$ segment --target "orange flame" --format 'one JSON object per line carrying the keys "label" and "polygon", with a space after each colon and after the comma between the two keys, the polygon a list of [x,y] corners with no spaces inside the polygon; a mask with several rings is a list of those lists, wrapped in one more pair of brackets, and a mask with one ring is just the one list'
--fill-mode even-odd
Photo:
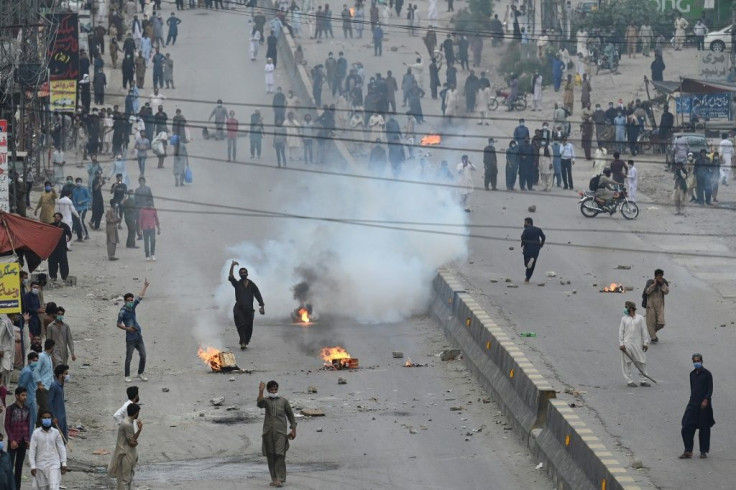
{"label": "orange flame", "polygon": [[303,307],[297,311],[297,315],[298,315],[301,322],[306,323],[310,323],[309,313],[307,309]]}
{"label": "orange flame", "polygon": [[405,367],[413,367],[414,365],[409,358],[405,363]]}
{"label": "orange flame", "polygon": [[441,136],[438,134],[430,134],[432,135],[427,135],[423,137],[420,141],[420,146],[428,146],[439,145],[441,142]]}
{"label": "orange flame", "polygon": [[326,347],[321,349],[320,355],[323,360],[330,363],[334,360],[341,359],[351,359],[351,356],[344,348],[337,346],[333,347]]}
{"label": "orange flame", "polygon": [[200,359],[214,371],[220,371],[222,368],[221,359],[219,355],[221,351],[212,347],[208,347],[204,348],[200,347],[198,350],[198,355]]}
{"label": "orange flame", "polygon": [[612,283],[608,286],[604,287],[603,291],[606,292],[622,292],[624,288],[623,289],[623,285],[614,283]]}

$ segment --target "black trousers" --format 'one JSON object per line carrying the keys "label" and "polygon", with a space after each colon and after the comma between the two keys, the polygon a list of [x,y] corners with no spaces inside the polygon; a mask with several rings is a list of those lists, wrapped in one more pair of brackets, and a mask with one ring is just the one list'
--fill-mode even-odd
{"label": "black trousers", "polygon": [[[538,252],[531,254],[524,254],[524,264],[526,268],[525,273],[525,277],[528,282],[533,274],[535,267],[537,264]],[[533,258],[534,262],[530,264],[530,262]]]}
{"label": "black trousers", "polygon": [[27,447],[25,442],[23,441],[19,443],[17,449],[10,449],[10,443],[8,440],[8,455],[10,456],[11,466],[14,472],[15,486],[16,490],[20,490],[23,471],[23,464],[25,459]]}
{"label": "black trousers", "polygon": [[564,188],[573,189],[572,167],[572,163],[571,159],[561,159],[561,172]]}
{"label": "black trousers", "polygon": [[252,308],[242,307],[237,304],[233,307],[234,322],[238,332],[240,345],[249,345],[252,336],[254,317],[255,312]]}
{"label": "black trousers", "polygon": [[497,186],[497,170],[493,170],[485,169],[484,184],[485,189],[488,189],[490,184],[493,190],[495,190]]}
{"label": "black trousers", "polygon": [[135,247],[136,241],[136,224],[135,220],[127,220],[126,218],[125,224],[126,222],[127,232],[126,247],[131,248]]}
{"label": "black trousers", "polygon": [[699,448],[701,453],[708,453],[710,449],[710,435],[711,429],[710,427],[704,428],[700,428],[696,425],[686,425],[682,427],[681,432],[682,437],[685,448],[685,452],[693,452],[695,431],[698,430]]}
{"label": "black trousers", "polygon": [[55,251],[48,257],[49,273],[50,279],[56,280],[57,276],[57,271],[60,271],[61,280],[66,280],[69,273],[69,268],[66,247],[60,251]]}

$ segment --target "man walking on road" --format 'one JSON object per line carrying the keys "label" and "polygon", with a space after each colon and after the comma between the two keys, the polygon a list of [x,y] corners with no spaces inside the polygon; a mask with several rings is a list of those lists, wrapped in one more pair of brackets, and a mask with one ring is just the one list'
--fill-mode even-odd
{"label": "man walking on road", "polygon": [[700,458],[706,458],[710,449],[710,428],[715,424],[711,401],[713,386],[712,373],[703,367],[703,356],[696,352],[692,357],[694,369],[690,374],[690,398],[683,416],[681,433],[685,448],[684,453],[678,457],[684,459],[692,458],[693,452],[695,430],[699,431],[699,438]]}
{"label": "man walking on road", "polygon": [[239,341],[241,350],[246,350],[252,335],[254,316],[253,302],[254,298],[259,302],[259,314],[265,315],[264,303],[260,292],[256,284],[248,279],[248,272],[246,268],[240,268],[239,271],[240,280],[235,280],[233,272],[235,267],[239,265],[235,260],[231,264],[228,278],[235,290],[236,302],[233,309],[234,320],[239,336]]}
{"label": "man walking on road", "polygon": [[[271,486],[282,487],[286,477],[285,455],[289,447],[289,440],[295,440],[297,423],[288,400],[278,395],[278,383],[272,380],[266,384],[260,381],[257,402],[257,407],[266,409],[262,437],[262,454],[266,456],[272,481]],[[291,429],[287,435],[287,419]],[[269,392],[264,398],[264,387]]]}
{"label": "man walking on road", "polygon": [[30,442],[30,428],[33,424],[31,410],[26,404],[28,394],[26,388],[20,386],[15,389],[15,402],[7,408],[5,416],[5,428],[7,435],[7,451],[10,457],[11,463],[14,473],[15,486],[16,490],[20,490],[23,469],[23,465],[28,447]]}
{"label": "man walking on road", "polygon": [[148,381],[144,374],[146,361],[146,353],[141,328],[137,321],[136,314],[136,309],[138,305],[142,300],[150,283],[145,278],[143,288],[136,299],[132,293],[126,293],[124,296],[125,305],[121,308],[118,316],[117,327],[126,332],[125,381],[131,383],[130,372],[130,366],[134,349],[138,350],[139,358],[138,377],[143,381]]}
{"label": "man walking on road", "polygon": [[137,452],[138,439],[143,427],[143,422],[138,419],[140,407],[137,403],[130,403],[126,408],[127,417],[119,424],[116,446],[112,457],[108,467],[108,474],[117,478],[117,490],[130,490],[134,474],[134,469],[138,459]]}
{"label": "man walking on road", "polygon": [[497,175],[498,171],[497,164],[497,158],[495,148],[495,143],[493,138],[488,138],[488,144],[484,149],[483,156],[484,168],[485,172],[484,179],[484,186],[487,191],[490,183],[492,190],[497,190]]}
{"label": "man walking on road", "polygon": [[539,253],[546,240],[546,236],[540,228],[533,226],[533,221],[531,217],[526,217],[524,221],[524,230],[521,236],[521,244],[524,260],[524,265],[526,266],[525,279],[525,283],[529,283],[530,278],[532,277]]}
{"label": "man walking on road", "polygon": [[[632,376],[632,363],[635,363],[640,373],[646,374],[646,354],[650,341],[643,317],[636,313],[636,305],[630,301],[625,301],[624,315],[621,320],[619,328],[619,348],[622,352],[621,356],[623,374],[627,382],[627,387],[637,387]],[[640,376],[641,381],[639,385],[647,387],[651,385],[644,376]]]}
{"label": "man walking on road", "polygon": [[644,295],[646,299],[645,303],[646,311],[646,322],[649,335],[653,343],[657,343],[658,339],[657,332],[665,327],[664,302],[664,296],[669,293],[669,284],[663,277],[663,270],[657,268],[654,273],[654,279],[649,279],[645,286]]}
{"label": "man walking on road", "polygon": [[52,426],[52,414],[48,409],[41,411],[41,425],[32,434],[28,456],[33,479],[32,488],[37,489],[60,489],[61,477],[67,470],[66,449],[60,432]]}

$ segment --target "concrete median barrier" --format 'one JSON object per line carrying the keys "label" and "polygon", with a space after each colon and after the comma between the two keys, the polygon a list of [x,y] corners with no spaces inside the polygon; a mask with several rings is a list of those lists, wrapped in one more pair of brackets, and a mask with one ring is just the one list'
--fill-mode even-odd
{"label": "concrete median barrier", "polygon": [[466,291],[463,285],[451,271],[442,268],[433,280],[433,298],[431,312],[449,338],[459,346],[470,369],[477,376],[484,388],[492,394],[517,433],[539,461],[543,462],[548,474],[558,489],[571,490],[589,489],[612,490],[639,490],[633,479],[622,464],[608,451],[593,433],[565,402],[556,399],[556,392],[543,374],[539,372],[511,338],[493,320]]}

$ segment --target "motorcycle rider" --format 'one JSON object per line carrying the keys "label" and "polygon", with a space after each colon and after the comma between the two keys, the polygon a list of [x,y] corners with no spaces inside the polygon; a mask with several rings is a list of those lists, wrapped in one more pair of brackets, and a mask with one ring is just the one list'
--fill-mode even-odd
{"label": "motorcycle rider", "polygon": [[612,73],[618,73],[618,63],[616,49],[612,42],[608,42],[604,49],[604,53],[606,57],[607,64],[608,64],[607,68],[609,68]]}
{"label": "motorcycle rider", "polygon": [[208,119],[209,122],[214,116],[215,120],[216,132],[215,137],[218,141],[224,139],[224,130],[225,122],[228,116],[227,108],[223,107],[223,103],[221,99],[217,99],[217,105],[212,111]]}
{"label": "motorcycle rider", "polygon": [[[619,184],[611,178],[611,171],[609,168],[605,168],[598,179],[598,186],[595,192],[595,196],[596,200],[602,200],[605,207],[614,197],[614,193],[618,188]],[[609,212],[613,214],[615,208]]]}

